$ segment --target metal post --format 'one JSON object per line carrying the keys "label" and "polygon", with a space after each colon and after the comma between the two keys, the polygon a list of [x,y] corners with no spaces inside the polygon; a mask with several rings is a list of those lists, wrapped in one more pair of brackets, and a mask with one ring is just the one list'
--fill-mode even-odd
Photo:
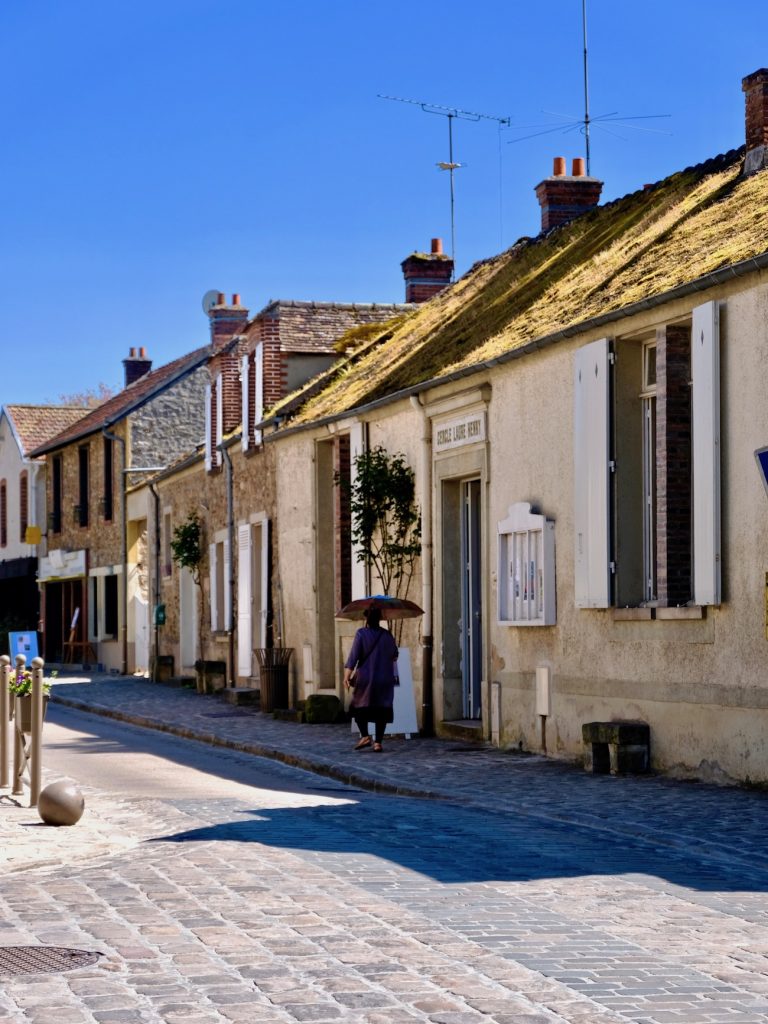
{"label": "metal post", "polygon": [[[14,697],[14,752],[13,785],[12,791],[13,795],[19,795],[23,793],[23,787],[22,780],[25,761],[24,740],[23,733],[20,732],[20,710],[18,704],[18,697]],[[15,658],[15,670],[17,674],[25,668],[26,660],[24,655],[18,654]]]}
{"label": "metal post", "polygon": [[1,655],[0,660],[0,788],[8,787],[9,773],[8,757],[9,753],[8,736],[9,710],[9,687],[11,672],[10,659],[8,655]]}
{"label": "metal post", "polygon": [[30,807],[36,807],[41,787],[43,702],[43,658],[37,657],[32,660],[32,697],[31,738],[30,742],[31,752],[30,777]]}

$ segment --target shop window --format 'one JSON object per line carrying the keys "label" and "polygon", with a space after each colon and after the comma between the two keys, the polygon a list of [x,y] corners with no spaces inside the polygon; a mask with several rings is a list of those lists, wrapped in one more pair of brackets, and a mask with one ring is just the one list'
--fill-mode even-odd
{"label": "shop window", "polygon": [[498,524],[499,550],[498,594],[498,614],[500,624],[519,626],[544,626],[556,624],[555,598],[554,523],[543,515],[532,513],[529,503],[517,503],[509,507],[509,516]]}

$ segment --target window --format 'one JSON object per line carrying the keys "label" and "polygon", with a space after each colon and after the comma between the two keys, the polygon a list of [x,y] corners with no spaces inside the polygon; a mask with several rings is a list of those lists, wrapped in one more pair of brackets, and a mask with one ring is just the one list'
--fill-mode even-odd
{"label": "window", "polygon": [[171,511],[166,509],[163,514],[162,530],[163,575],[166,577],[171,577],[173,564],[172,557],[172,522]]}
{"label": "window", "polygon": [[21,471],[19,479],[19,507],[20,541],[26,543],[26,531],[29,524],[28,519],[28,475],[26,471]]}
{"label": "window", "polygon": [[78,448],[78,501],[76,517],[76,523],[81,527],[87,527],[89,522],[89,448],[86,444]]}
{"label": "window", "polygon": [[4,479],[0,481],[0,547],[6,547],[8,540],[8,528],[7,491],[7,481]]}
{"label": "window", "polygon": [[656,345],[654,341],[643,346],[642,377],[640,396],[641,403],[643,471],[642,487],[643,543],[643,597],[646,602],[656,601],[656,542],[657,538],[656,517],[657,500],[656,483]]}
{"label": "window", "polygon": [[52,508],[50,520],[50,528],[53,533],[57,534],[61,532],[62,524],[63,486],[62,455],[54,455],[52,462]]}
{"label": "window", "polygon": [[218,534],[215,541],[209,546],[210,578],[210,596],[211,628],[213,632],[231,629],[231,624],[230,561],[229,544],[225,534]]}
{"label": "window", "polygon": [[583,347],[576,352],[574,389],[575,549],[576,602],[578,607],[703,605],[720,603],[719,408],[719,323],[717,303],[708,303],[694,309],[690,322],[670,324],[658,329],[654,339],[599,340]]}
{"label": "window", "polygon": [[119,582],[121,578],[121,569],[118,565],[92,570],[89,582],[89,606],[88,613],[89,639],[95,642],[117,639],[119,633],[120,607]]}
{"label": "window", "polygon": [[111,521],[113,517],[114,505],[113,501],[114,479],[114,446],[111,438],[103,437],[103,484],[102,507],[102,513],[104,521]]}
{"label": "window", "polygon": [[116,637],[118,633],[118,575],[104,576],[104,636],[109,637]]}

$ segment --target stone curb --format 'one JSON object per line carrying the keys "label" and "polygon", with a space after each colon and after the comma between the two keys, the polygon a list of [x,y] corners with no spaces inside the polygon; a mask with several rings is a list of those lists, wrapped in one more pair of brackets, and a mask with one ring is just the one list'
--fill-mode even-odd
{"label": "stone curb", "polygon": [[[500,808],[491,806],[485,800],[441,793],[425,788],[399,785],[336,766],[332,763],[284,751],[278,748],[251,742],[240,741],[89,702],[53,694],[50,701],[89,713],[210,745],[273,760],[368,791],[403,797],[446,801],[498,813]],[[735,851],[706,850],[688,840],[657,832],[643,832],[632,826],[618,827],[590,820],[584,816],[544,813],[527,808],[518,808],[517,813],[537,822],[570,826],[609,836],[628,838],[640,844],[665,847],[680,853],[694,854],[697,859],[724,865],[735,865],[760,870],[768,866],[768,856],[762,858],[753,851],[747,856],[742,856]]]}
{"label": "stone curb", "polygon": [[239,752],[274,760],[366,790],[400,796],[426,799],[443,800],[451,799],[432,790],[401,786],[336,767],[331,763],[309,759],[301,755],[288,753],[277,748],[264,746],[256,743],[238,741],[212,734],[203,733],[187,727],[176,725],[87,702],[51,694],[51,701],[68,707],[120,721],[140,727],[171,734],[183,738]]}

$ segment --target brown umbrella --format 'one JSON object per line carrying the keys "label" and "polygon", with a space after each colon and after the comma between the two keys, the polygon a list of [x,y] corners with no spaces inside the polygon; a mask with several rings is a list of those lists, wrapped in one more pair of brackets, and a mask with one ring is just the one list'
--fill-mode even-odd
{"label": "brown umbrella", "polygon": [[374,595],[354,600],[343,607],[336,614],[336,618],[353,620],[363,618],[366,611],[374,608],[379,610],[383,620],[394,620],[417,617],[424,614],[423,610],[413,602],[406,599],[392,597],[385,595]]}

